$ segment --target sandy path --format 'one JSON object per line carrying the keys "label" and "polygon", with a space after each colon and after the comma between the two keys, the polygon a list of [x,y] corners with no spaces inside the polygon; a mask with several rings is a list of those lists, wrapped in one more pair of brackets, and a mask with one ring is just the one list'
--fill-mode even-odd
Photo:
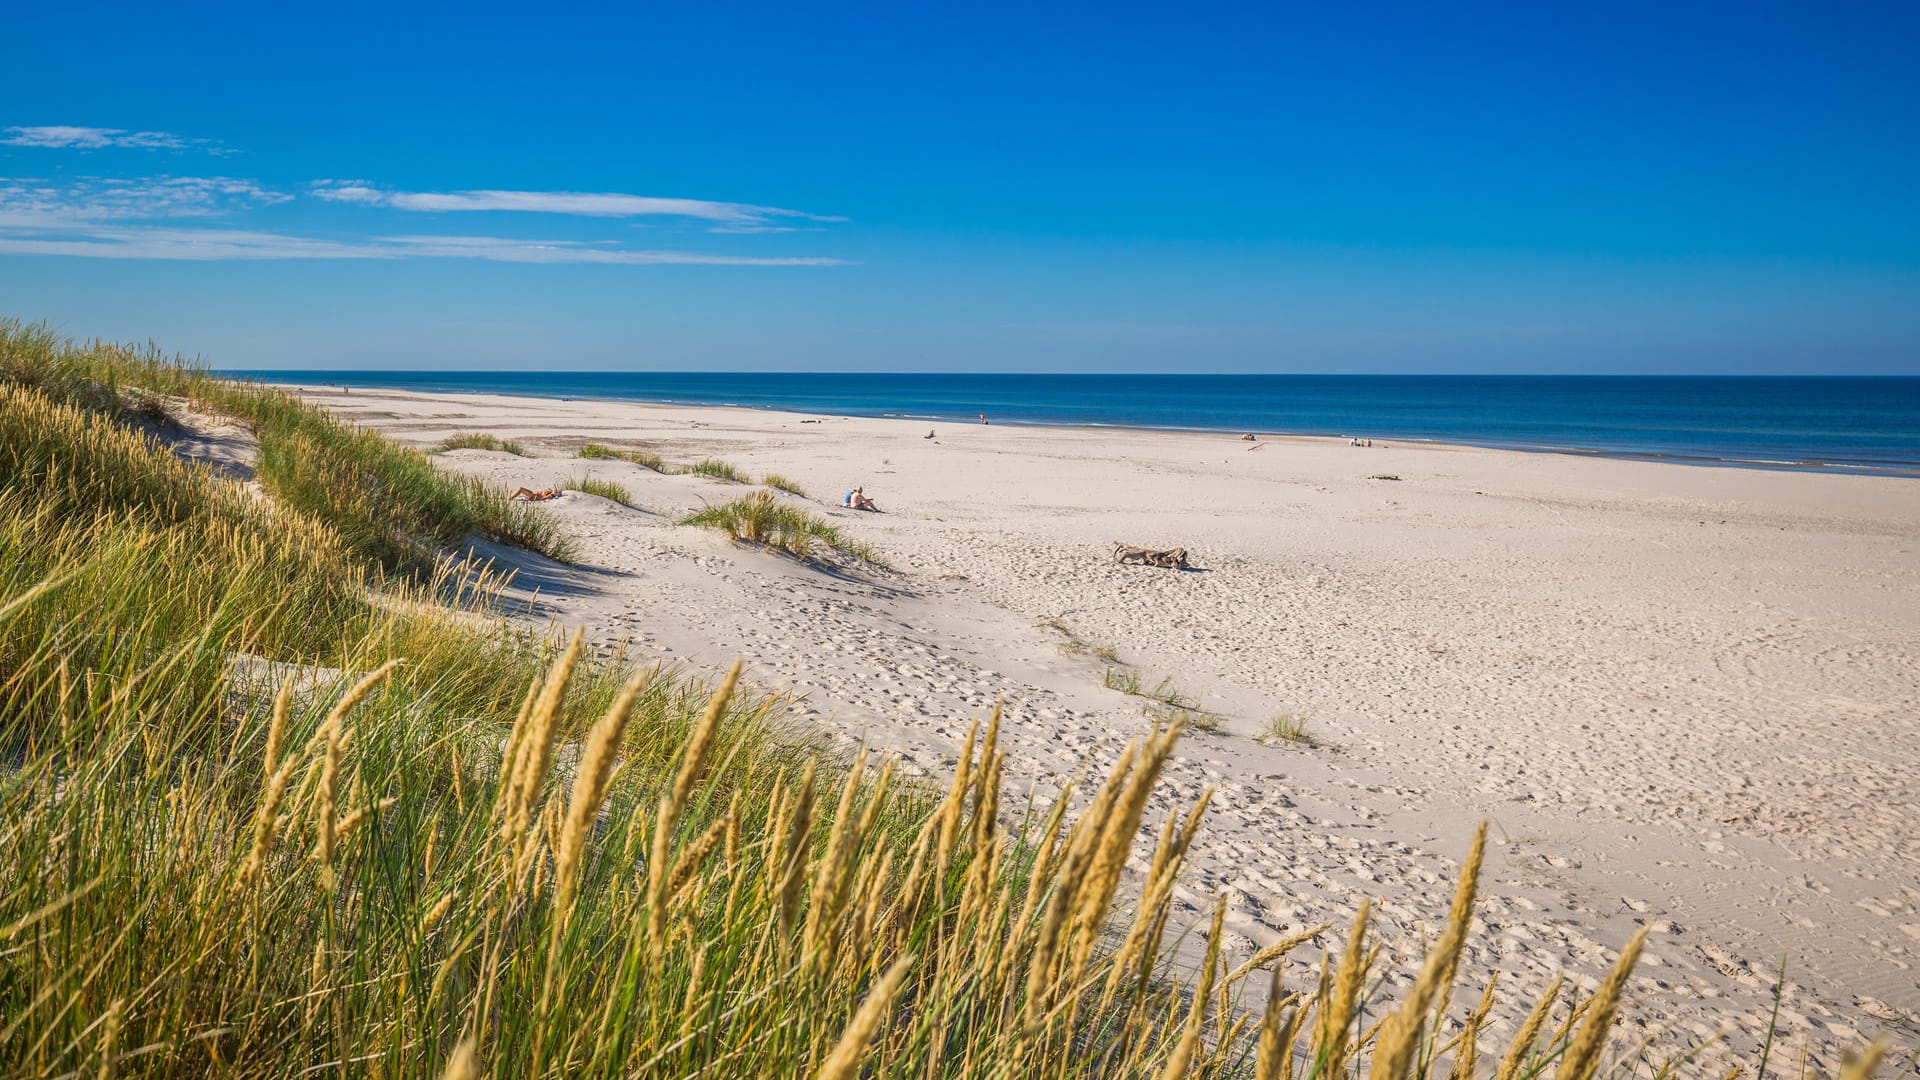
{"label": "sandy path", "polygon": [[[1676,1047],[1733,1028],[1727,1046],[1744,1050],[1764,1035],[1774,969],[1789,952],[1783,1037],[1821,1059],[1876,1031],[1920,1045],[1920,829],[1920,484],[1911,480],[1717,469],[1433,446],[1352,447],[1338,441],[943,425],[821,417],[741,410],[359,391],[312,395],[337,412],[423,446],[461,429],[523,439],[540,457],[457,450],[441,462],[516,487],[591,473],[627,485],[639,510],[574,492],[547,506],[583,538],[582,568],[527,567],[549,614],[702,666],[748,656],[762,685],[794,687],[825,731],[897,751],[919,770],[943,771],[968,723],[1004,695],[1015,775],[1045,798],[1069,778],[1103,766],[1146,723],[1138,700],[1102,687],[1103,660],[1062,650],[1065,635],[1113,648],[1151,684],[1166,676],[1221,719],[1219,731],[1189,737],[1150,823],[1214,786],[1217,793],[1186,900],[1194,912],[1224,892],[1241,950],[1315,922],[1345,920],[1362,896],[1378,896],[1389,942],[1417,956],[1427,920],[1444,912],[1456,857],[1476,820],[1491,818],[1497,845],[1468,968],[1477,980],[1496,967],[1517,997],[1564,968],[1591,977],[1640,923],[1656,926],[1631,1020]],[[800,480],[820,511],[885,551],[898,573],[831,575],[671,524],[689,509],[742,488],[569,455],[588,439],[651,449],[682,463],[710,455]],[[1204,573],[1115,566],[1105,558],[1111,541],[1190,547]],[[1320,746],[1264,745],[1255,738],[1276,713],[1303,715]],[[889,513],[862,515],[824,505],[861,482]],[[1288,975],[1300,986],[1315,958],[1301,952]]]}

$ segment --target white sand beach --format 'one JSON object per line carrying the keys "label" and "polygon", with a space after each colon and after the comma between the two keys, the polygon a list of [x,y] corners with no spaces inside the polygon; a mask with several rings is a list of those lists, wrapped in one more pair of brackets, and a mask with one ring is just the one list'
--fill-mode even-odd
{"label": "white sand beach", "polygon": [[[535,457],[462,449],[436,458],[447,468],[536,489],[589,475],[623,484],[634,507],[573,491],[541,506],[580,536],[583,562],[570,568],[519,558],[519,586],[545,616],[695,667],[718,668],[743,655],[757,684],[803,695],[799,710],[828,734],[893,752],[925,774],[947,769],[968,726],[1004,697],[1011,778],[1044,802],[1070,780],[1104,770],[1127,739],[1150,726],[1141,699],[1104,687],[1106,646],[1150,687],[1166,679],[1218,720],[1217,730],[1191,732],[1148,820],[1153,828],[1211,787],[1214,799],[1183,903],[1192,922],[1226,895],[1232,948],[1241,953],[1318,922],[1345,923],[1363,897],[1375,897],[1388,947],[1415,956],[1445,909],[1474,823],[1492,821],[1488,880],[1464,966],[1467,1000],[1498,969],[1507,999],[1525,1004],[1559,971],[1590,980],[1640,925],[1654,928],[1624,1022],[1666,1052],[1727,1035],[1702,1061],[1763,1039],[1782,956],[1781,1053],[1828,1061],[1877,1033],[1920,1046],[1920,481],[1907,479],[1728,469],[1431,445],[1350,446],[1343,440],[989,426],[928,423],[730,409],[316,388],[303,393],[344,417],[424,448],[465,430],[521,440]],[[825,571],[674,523],[693,509],[743,494],[741,486],[573,455],[589,440],[793,478],[813,497],[805,505],[881,551],[894,571]],[[1113,542],[1189,549],[1193,572],[1114,564]],[[1310,744],[1259,738],[1281,714],[1304,719]],[[1288,964],[1292,985],[1309,985],[1318,950],[1298,950]],[[856,513],[836,504],[858,483],[885,513]]]}

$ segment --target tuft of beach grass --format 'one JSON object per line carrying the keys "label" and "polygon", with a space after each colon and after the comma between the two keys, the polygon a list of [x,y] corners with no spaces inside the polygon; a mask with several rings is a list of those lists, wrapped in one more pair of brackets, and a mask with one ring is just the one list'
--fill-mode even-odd
{"label": "tuft of beach grass", "polygon": [[442,453],[459,449],[476,449],[509,453],[518,456],[528,456],[525,447],[517,441],[498,437],[488,433],[462,432],[450,435],[435,446],[435,452]]}
{"label": "tuft of beach grass", "polygon": [[629,506],[633,506],[633,499],[629,491],[617,482],[590,476],[572,478],[565,482],[564,487],[590,494]]}
{"label": "tuft of beach grass", "polygon": [[807,497],[807,493],[797,482],[778,473],[769,473],[764,475],[761,482],[763,486],[803,498]]}
{"label": "tuft of beach grass", "polygon": [[735,466],[722,460],[707,458],[686,466],[679,471],[685,474],[698,475],[733,483],[745,484],[750,482],[749,477]]}

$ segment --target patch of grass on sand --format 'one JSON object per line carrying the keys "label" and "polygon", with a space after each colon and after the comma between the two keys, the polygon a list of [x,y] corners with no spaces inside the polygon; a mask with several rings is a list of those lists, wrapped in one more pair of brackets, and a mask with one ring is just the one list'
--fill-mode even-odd
{"label": "patch of grass on sand", "polygon": [[613,481],[588,476],[570,479],[564,486],[571,489],[595,495],[629,506],[633,505],[632,497],[625,487]]}
{"label": "patch of grass on sand", "polygon": [[1126,694],[1146,698],[1170,709],[1191,710],[1197,706],[1195,700],[1173,686],[1172,677],[1168,676],[1151,686],[1147,685],[1137,670],[1123,667],[1109,667],[1104,674],[1103,683],[1108,689],[1118,690]]}
{"label": "patch of grass on sand", "polygon": [[859,562],[883,568],[887,565],[870,545],[847,537],[838,527],[802,509],[780,503],[768,491],[756,491],[738,499],[704,509],[683,519],[679,524],[718,529],[738,540],[754,543],[803,559],[814,559],[822,549],[838,553]]}
{"label": "patch of grass on sand", "polygon": [[1161,724],[1180,723],[1186,730],[1212,734],[1221,730],[1222,718],[1216,714],[1201,710],[1183,707],[1171,707],[1150,703],[1145,710],[1145,714]]}
{"label": "patch of grass on sand", "polygon": [[436,445],[433,452],[442,453],[459,449],[476,449],[508,453],[520,456],[528,456],[524,446],[517,441],[500,438],[489,433],[469,432],[452,434]]}
{"label": "patch of grass on sand", "polygon": [[1061,634],[1066,640],[1060,647],[1060,651],[1069,655],[1091,655],[1103,661],[1112,667],[1124,667],[1123,663],[1116,648],[1109,644],[1101,644],[1086,641],[1060,617],[1050,616],[1035,625],[1045,629],[1051,629]]}
{"label": "patch of grass on sand", "polygon": [[1283,713],[1273,717],[1261,734],[1260,741],[1271,743],[1286,742],[1310,746],[1315,745],[1316,740],[1309,730],[1307,718],[1303,714]]}
{"label": "patch of grass on sand", "polygon": [[578,457],[590,459],[620,460],[639,465],[656,472],[667,472],[664,461],[659,454],[635,449],[619,449],[596,443],[590,443],[581,447],[578,453]]}
{"label": "patch of grass on sand", "polygon": [[764,486],[803,498],[807,498],[807,492],[796,482],[778,473],[767,473],[761,481]]}
{"label": "patch of grass on sand", "polygon": [[747,475],[731,464],[721,460],[708,458],[682,468],[681,473],[700,475],[729,482],[745,484],[750,482]]}

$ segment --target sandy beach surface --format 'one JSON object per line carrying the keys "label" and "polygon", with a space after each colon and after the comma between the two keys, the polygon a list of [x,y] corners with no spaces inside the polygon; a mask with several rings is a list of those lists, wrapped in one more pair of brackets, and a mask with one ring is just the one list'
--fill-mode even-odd
{"label": "sandy beach surface", "polygon": [[[1419,444],[1352,447],[1342,440],[968,425],[920,422],[622,403],[310,388],[304,394],[342,416],[421,447],[467,430],[522,440],[533,457],[460,449],[435,460],[506,486],[545,487],[588,475],[624,485],[632,507],[574,491],[541,506],[580,537],[582,563],[564,567],[503,552],[538,614],[703,670],[744,655],[758,684],[800,694],[799,713],[830,736],[898,753],[909,768],[941,777],[971,722],[1004,697],[1010,783],[1044,803],[1070,781],[1107,768],[1127,739],[1149,728],[1144,699],[1104,686],[1110,669],[1189,696],[1217,729],[1190,733],[1148,819],[1152,828],[1212,787],[1212,806],[1182,903],[1194,923],[1223,895],[1237,954],[1319,922],[1345,923],[1363,897],[1375,897],[1387,948],[1417,958],[1445,910],[1474,823],[1492,821],[1488,871],[1459,999],[1475,1000],[1489,972],[1502,972],[1498,1040],[1558,971],[1591,981],[1640,925],[1653,928],[1625,1020],[1664,1056],[1724,1035],[1691,1068],[1746,1059],[1765,1035],[1784,956],[1778,1061],[1829,1061],[1876,1034],[1920,1046],[1920,480],[1713,468]],[[893,571],[815,568],[674,522],[692,510],[746,493],[742,486],[573,455],[587,441],[785,475],[813,496],[799,502],[882,551]],[[1190,549],[1193,572],[1115,565],[1114,542]],[[1289,984],[1310,989],[1320,952],[1303,948],[1287,962]],[[1262,739],[1280,716],[1303,720],[1311,742]],[[856,513],[836,504],[858,483],[886,513]]]}

